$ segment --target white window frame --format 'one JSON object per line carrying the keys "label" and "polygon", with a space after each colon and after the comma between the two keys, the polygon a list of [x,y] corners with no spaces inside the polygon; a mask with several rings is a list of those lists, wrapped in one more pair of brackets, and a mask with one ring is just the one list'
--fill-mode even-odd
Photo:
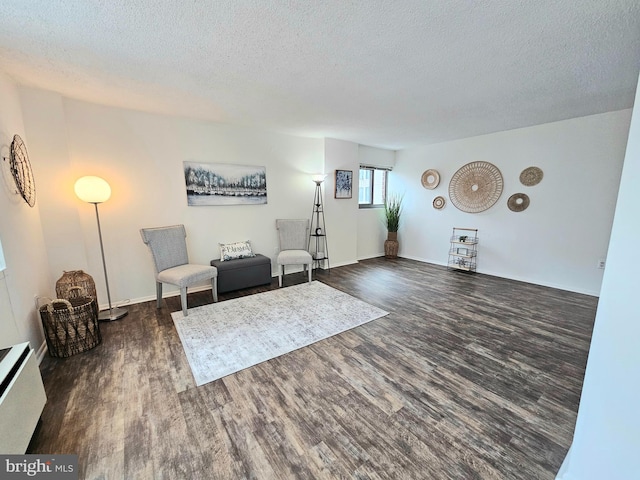
{"label": "white window frame", "polygon": [[[384,203],[387,197],[388,187],[388,175],[390,168],[381,167],[375,166],[364,165],[360,165],[358,173],[358,178],[360,183],[360,170],[368,170],[372,171],[371,182],[369,188],[371,188],[371,201],[364,203],[360,203],[360,191],[358,192],[359,208],[384,208]],[[377,191],[374,191],[375,186],[374,177],[376,171],[384,173],[384,182],[383,203],[373,203],[373,200],[376,196]],[[359,183],[359,191],[361,186]]]}

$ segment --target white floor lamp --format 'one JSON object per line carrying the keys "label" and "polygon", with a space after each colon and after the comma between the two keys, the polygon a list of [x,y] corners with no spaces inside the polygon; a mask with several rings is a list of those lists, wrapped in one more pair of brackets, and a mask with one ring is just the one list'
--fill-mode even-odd
{"label": "white floor lamp", "polygon": [[110,321],[117,320],[127,315],[128,311],[125,309],[117,307],[112,307],[103,244],[98,208],[98,204],[107,201],[111,195],[111,189],[108,183],[104,179],[94,176],[85,176],[77,180],[74,186],[75,193],[81,201],[94,204],[95,208],[102,259],[109,309],[99,312],[99,321]]}

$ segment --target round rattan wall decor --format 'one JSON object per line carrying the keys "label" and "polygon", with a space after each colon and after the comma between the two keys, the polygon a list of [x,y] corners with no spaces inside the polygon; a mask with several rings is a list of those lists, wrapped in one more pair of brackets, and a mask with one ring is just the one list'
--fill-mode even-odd
{"label": "round rattan wall decor", "polygon": [[519,177],[521,183],[526,186],[534,186],[541,182],[543,175],[543,171],[538,167],[533,166],[527,168],[522,171]]}
{"label": "round rattan wall decor", "polygon": [[421,177],[421,182],[423,187],[427,189],[435,189],[438,185],[440,181],[440,176],[437,171],[433,169],[429,169],[424,172]]}
{"label": "round rattan wall decor", "polygon": [[460,168],[453,176],[449,185],[449,197],[454,206],[460,210],[469,213],[478,213],[487,210],[497,202],[503,190],[503,178],[501,173],[497,167],[490,163],[481,161],[469,163]]}
{"label": "round rattan wall decor", "polygon": [[434,208],[439,210],[443,208],[444,207],[446,202],[444,197],[440,196],[438,196],[434,198],[433,202],[433,206]]}
{"label": "round rattan wall decor", "polygon": [[510,196],[507,202],[508,207],[511,211],[516,212],[521,212],[528,208],[530,201],[529,196],[523,193],[517,193]]}
{"label": "round rattan wall decor", "polygon": [[34,207],[36,198],[35,184],[32,170],[26,148],[20,136],[15,134],[10,147],[10,168],[17,188],[22,197],[30,207]]}

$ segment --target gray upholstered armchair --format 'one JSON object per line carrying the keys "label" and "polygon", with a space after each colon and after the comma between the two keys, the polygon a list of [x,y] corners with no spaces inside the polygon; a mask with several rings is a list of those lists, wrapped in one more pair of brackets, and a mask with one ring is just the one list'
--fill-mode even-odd
{"label": "gray upholstered armchair", "polygon": [[282,287],[282,279],[285,272],[285,265],[303,265],[303,269],[308,270],[309,283],[312,281],[312,265],[313,259],[308,250],[309,232],[309,220],[305,219],[276,219],[276,227],[278,231],[280,250],[277,257],[279,286]]}
{"label": "gray upholstered armchair", "polygon": [[178,286],[180,290],[182,311],[184,316],[187,316],[187,287],[205,280],[211,280],[214,303],[217,302],[217,268],[210,266],[189,264],[186,243],[186,232],[184,224],[164,227],[150,228],[144,228],[140,230],[143,242],[149,246],[153,257],[156,272],[157,308],[161,308],[162,290],[162,282]]}

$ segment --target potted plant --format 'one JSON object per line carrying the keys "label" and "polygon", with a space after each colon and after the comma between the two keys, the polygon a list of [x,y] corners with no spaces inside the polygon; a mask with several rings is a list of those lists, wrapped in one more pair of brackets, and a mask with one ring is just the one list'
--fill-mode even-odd
{"label": "potted plant", "polygon": [[391,195],[386,200],[384,206],[385,219],[388,236],[384,244],[385,256],[387,258],[397,258],[399,246],[397,239],[397,234],[400,223],[400,219],[402,211],[402,197],[395,195]]}

